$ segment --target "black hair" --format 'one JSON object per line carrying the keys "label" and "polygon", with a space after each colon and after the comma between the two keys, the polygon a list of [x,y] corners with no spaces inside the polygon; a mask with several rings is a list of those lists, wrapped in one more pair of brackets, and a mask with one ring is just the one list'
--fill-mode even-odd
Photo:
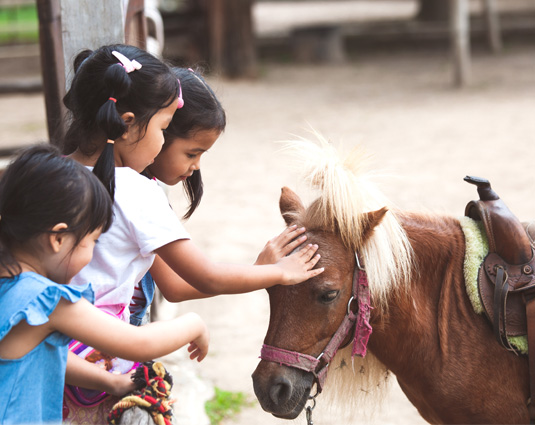
{"label": "black hair", "polygon": [[42,144],[25,149],[13,160],[0,179],[0,265],[12,278],[20,273],[20,267],[11,252],[14,247],[23,247],[37,236],[44,233],[49,233],[57,223],[66,223],[68,227],[61,233],[72,233],[75,237],[75,246],[88,234],[100,228],[104,232],[108,230],[113,221],[112,199],[96,176],[84,166],[73,160],[63,157],[53,145]]}
{"label": "black hair", "polygon": [[[136,125],[145,131],[150,119],[160,110],[169,106],[178,96],[178,83],[169,66],[145,51],[134,46],[118,44],[101,47],[94,51],[85,50],[78,54],[73,62],[74,74],[71,86],[63,100],[70,114],[70,124],[64,139],[64,154],[70,154],[79,149],[83,155],[90,156],[103,149],[96,163],[93,171],[103,183],[113,199],[115,187],[115,164],[112,143],[105,143],[109,140],[116,140],[128,129],[120,114],[131,112],[135,115]],[[132,61],[137,61],[142,67],[128,74],[112,52],[117,51]]]}
{"label": "black hair", "polygon": [[[170,124],[164,132],[165,140],[162,152],[178,138],[186,139],[192,137],[195,132],[203,130],[214,130],[222,133],[226,126],[226,114],[220,102],[211,88],[199,72],[184,68],[173,68],[172,71],[181,83],[184,106],[176,111]],[[183,218],[189,219],[199,204],[203,194],[203,184],[200,170],[195,170],[192,175],[184,181],[184,190],[190,202],[190,206]]]}

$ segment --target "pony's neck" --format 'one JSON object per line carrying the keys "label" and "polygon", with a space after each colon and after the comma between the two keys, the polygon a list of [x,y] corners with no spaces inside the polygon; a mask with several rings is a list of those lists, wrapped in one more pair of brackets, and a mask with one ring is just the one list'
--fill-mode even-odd
{"label": "pony's neck", "polygon": [[[426,341],[437,334],[438,318],[437,314],[440,309],[446,287],[460,291],[457,295],[466,300],[462,271],[464,256],[464,238],[457,219],[449,217],[440,217],[417,214],[405,214],[400,219],[412,245],[414,267],[412,278],[405,288],[401,286],[390,293],[387,300],[388,304],[385,310],[375,309],[372,313],[373,340],[379,352],[400,351],[392,355],[392,359],[384,362],[388,367],[390,363],[406,364],[398,353],[413,353],[418,350],[427,350]],[[393,344],[399,348],[391,351]],[[385,356],[378,353],[380,359]]]}

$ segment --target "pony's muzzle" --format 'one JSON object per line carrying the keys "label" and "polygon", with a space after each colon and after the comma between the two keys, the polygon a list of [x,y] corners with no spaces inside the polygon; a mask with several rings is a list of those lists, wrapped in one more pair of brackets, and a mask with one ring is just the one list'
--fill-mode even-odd
{"label": "pony's muzzle", "polygon": [[269,395],[272,402],[276,405],[281,405],[287,403],[291,396],[292,392],[292,385],[290,381],[283,376],[277,376],[274,380],[269,390]]}
{"label": "pony's muzzle", "polygon": [[256,396],[259,401],[262,408],[267,412],[271,413],[275,416],[287,419],[294,419],[301,413],[304,408],[314,382],[314,378],[313,374],[271,362],[261,361],[252,375],[254,391]]}

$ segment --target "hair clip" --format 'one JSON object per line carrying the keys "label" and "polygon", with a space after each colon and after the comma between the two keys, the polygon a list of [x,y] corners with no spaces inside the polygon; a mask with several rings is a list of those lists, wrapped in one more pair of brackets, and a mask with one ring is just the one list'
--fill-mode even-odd
{"label": "hair clip", "polygon": [[177,77],[177,79],[179,86],[179,92],[177,105],[177,109],[181,109],[184,105],[184,101],[182,95],[182,89],[181,84],[179,79]]}
{"label": "hair clip", "polygon": [[127,73],[129,73],[142,68],[141,64],[135,60],[131,60],[119,52],[117,51],[112,51],[112,55],[114,55],[121,63],[121,64]]}
{"label": "hair clip", "polygon": [[117,103],[117,99],[113,97],[109,97],[110,98],[107,100],[111,100],[115,103]]}
{"label": "hair clip", "polygon": [[114,140],[110,139],[108,139],[107,142],[108,144],[112,144],[113,145],[114,144]]}

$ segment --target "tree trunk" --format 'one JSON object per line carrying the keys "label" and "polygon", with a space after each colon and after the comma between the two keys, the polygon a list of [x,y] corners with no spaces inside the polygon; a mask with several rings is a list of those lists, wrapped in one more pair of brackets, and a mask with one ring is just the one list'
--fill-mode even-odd
{"label": "tree trunk", "polygon": [[449,17],[450,0],[419,0],[420,5],[418,14],[417,19],[424,21],[447,21]]}

